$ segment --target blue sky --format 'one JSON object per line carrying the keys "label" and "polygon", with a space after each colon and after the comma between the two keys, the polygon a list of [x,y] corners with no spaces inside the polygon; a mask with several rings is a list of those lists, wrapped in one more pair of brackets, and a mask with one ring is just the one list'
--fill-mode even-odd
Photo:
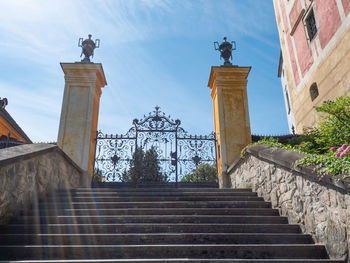
{"label": "blue sky", "polygon": [[101,38],[101,47],[95,51],[93,62],[102,62],[108,84],[102,91],[99,121],[99,129],[107,133],[124,133],[130,128],[133,118],[139,118],[151,111],[155,105],[159,105],[164,112],[182,121],[182,127],[194,134],[207,134],[213,130],[212,102],[207,84],[211,67],[223,64],[213,46],[214,41],[221,41],[224,36],[237,42],[237,49],[233,54],[233,63],[242,66],[252,66],[248,81],[248,99],[252,133],[257,134],[287,134],[288,129],[281,85],[277,73],[280,48],[272,1],[268,0],[194,0],[190,1],[182,0],[161,1],[123,0],[100,1],[84,0],[0,0],[0,97],[7,97],[9,101],[7,110],[33,141],[56,141],[64,87],[64,77],[59,63],[80,61],[80,51],[77,45],[79,37],[86,37],[90,32],[94,38]]}

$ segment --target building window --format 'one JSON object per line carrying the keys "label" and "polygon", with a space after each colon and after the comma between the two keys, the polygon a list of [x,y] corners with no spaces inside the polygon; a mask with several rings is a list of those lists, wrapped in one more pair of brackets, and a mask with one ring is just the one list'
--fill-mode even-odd
{"label": "building window", "polygon": [[311,9],[307,16],[305,20],[305,24],[307,31],[309,39],[309,41],[312,41],[315,37],[317,33],[317,26],[315,17],[313,9]]}
{"label": "building window", "polygon": [[318,97],[319,93],[318,88],[316,83],[313,83],[310,88],[310,96],[312,101],[313,101]]}
{"label": "building window", "polygon": [[295,135],[295,128],[293,124],[291,130],[292,130],[292,134]]}
{"label": "building window", "polygon": [[289,96],[287,89],[285,89],[285,95],[287,103],[288,110],[287,114],[288,113],[289,116],[291,109],[290,103]]}

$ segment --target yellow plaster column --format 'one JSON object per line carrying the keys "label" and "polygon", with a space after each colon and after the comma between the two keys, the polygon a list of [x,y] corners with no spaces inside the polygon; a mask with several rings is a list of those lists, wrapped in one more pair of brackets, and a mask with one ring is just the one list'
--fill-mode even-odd
{"label": "yellow plaster column", "polygon": [[218,171],[220,188],[226,187],[230,186],[227,170],[240,155],[242,149],[251,142],[251,136],[247,94],[247,78],[250,71],[251,67],[236,67],[238,66],[226,67],[212,67],[208,84],[211,89],[211,94],[213,101],[214,123],[214,127],[217,138],[217,167]]}
{"label": "yellow plaster column", "polygon": [[65,75],[65,86],[61,114],[57,143],[57,145],[85,171],[92,175],[93,169],[96,142],[95,140],[97,129],[98,118],[100,98],[102,91],[100,89],[107,85],[102,66],[100,63],[60,63]]}

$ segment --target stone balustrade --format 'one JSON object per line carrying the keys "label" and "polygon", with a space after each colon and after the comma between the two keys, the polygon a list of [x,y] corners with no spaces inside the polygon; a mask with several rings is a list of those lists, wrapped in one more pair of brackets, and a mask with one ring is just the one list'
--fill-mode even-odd
{"label": "stone balustrade", "polygon": [[307,234],[311,234],[315,242],[325,245],[331,258],[336,259],[346,259],[350,262],[349,256],[350,244],[350,178],[344,179],[339,177],[325,176],[322,177],[309,168],[294,168],[294,162],[304,156],[299,153],[282,149],[272,148],[266,145],[256,145],[247,149],[247,153],[245,158],[236,160],[231,166],[228,171],[230,182],[232,188],[251,188],[267,201],[272,202],[272,207],[279,209],[281,215],[287,216],[290,223],[299,224],[303,232]]}
{"label": "stone balustrade", "polygon": [[0,149],[0,223],[5,223],[10,217],[18,215],[25,209],[32,209],[37,203],[38,197],[49,193],[50,191],[60,189],[67,189],[79,187],[88,187],[91,181],[91,177],[87,175],[56,145],[39,143],[41,144],[27,144],[4,149]]}

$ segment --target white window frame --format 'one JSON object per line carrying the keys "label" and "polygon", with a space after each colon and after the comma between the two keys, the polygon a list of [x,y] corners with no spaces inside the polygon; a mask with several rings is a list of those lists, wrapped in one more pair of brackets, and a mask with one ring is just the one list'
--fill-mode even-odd
{"label": "white window frame", "polygon": [[[318,36],[319,30],[319,25],[316,13],[316,9],[314,7],[314,2],[311,3],[307,11],[305,13],[303,18],[302,19],[304,27],[307,40],[309,44],[315,40]],[[308,28],[306,21],[310,16],[313,12],[314,20],[315,18],[315,23],[317,30],[316,34],[315,35],[312,40],[310,40]]]}

